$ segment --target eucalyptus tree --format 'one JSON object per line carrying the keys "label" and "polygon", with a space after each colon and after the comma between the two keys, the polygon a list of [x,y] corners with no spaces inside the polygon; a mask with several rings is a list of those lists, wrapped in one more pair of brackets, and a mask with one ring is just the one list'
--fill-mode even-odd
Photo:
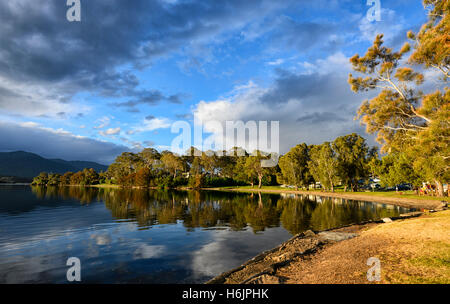
{"label": "eucalyptus tree", "polygon": [[262,188],[262,180],[265,176],[276,173],[274,167],[263,167],[261,164],[261,160],[270,158],[261,151],[256,150],[250,156],[246,158],[243,168],[246,175],[248,181],[253,188],[255,180],[259,181],[258,182],[258,188]]}
{"label": "eucalyptus tree", "polygon": [[161,161],[165,171],[169,172],[174,178],[177,176],[177,172],[179,172],[183,170],[183,163],[180,157],[177,156],[173,153],[169,151],[163,151],[161,154]]}
{"label": "eucalyptus tree", "polygon": [[358,180],[367,178],[369,174],[368,168],[369,154],[369,149],[364,138],[355,133],[354,133],[336,138],[332,145],[336,160],[337,174],[339,178],[344,185],[345,189],[349,188],[353,191],[357,191],[358,187]]}
{"label": "eucalyptus tree", "polygon": [[337,159],[336,154],[332,148],[331,143],[326,142],[320,145],[315,145],[311,147],[310,152],[310,161],[308,161],[308,167],[310,172],[315,180],[320,182],[323,187],[327,190],[334,191],[334,186],[339,182],[338,173],[338,163]]}
{"label": "eucalyptus tree", "polygon": [[309,147],[304,143],[293,147],[290,151],[280,158],[278,164],[281,170],[281,181],[286,184],[294,185],[297,191],[299,187],[307,187],[311,179],[311,175],[308,168],[309,154]]}
{"label": "eucalyptus tree", "polygon": [[[364,101],[358,111],[358,117],[366,126],[366,130],[372,134],[377,134],[377,139],[382,145],[382,152],[401,152],[408,153],[416,170],[425,173],[425,178],[436,183],[439,194],[443,196],[443,184],[450,179],[449,167],[450,149],[450,105],[450,91],[447,85],[450,62],[450,45],[448,41],[448,34],[450,30],[450,6],[448,0],[425,0],[424,4],[429,10],[428,20],[417,34],[409,32],[408,37],[414,41],[413,46],[414,50],[409,59],[410,66],[401,66],[403,57],[411,50],[411,45],[407,42],[399,51],[395,52],[390,48],[383,46],[383,35],[378,35],[373,44],[362,58],[357,54],[350,59],[354,70],[366,76],[353,77],[349,74],[349,82],[353,91],[357,92],[373,90],[379,90],[379,94],[371,100]],[[418,88],[425,80],[423,74],[413,69],[411,65],[421,65],[425,69],[430,68],[435,69],[441,73],[442,77],[441,82],[437,83],[434,91],[423,93]]]}

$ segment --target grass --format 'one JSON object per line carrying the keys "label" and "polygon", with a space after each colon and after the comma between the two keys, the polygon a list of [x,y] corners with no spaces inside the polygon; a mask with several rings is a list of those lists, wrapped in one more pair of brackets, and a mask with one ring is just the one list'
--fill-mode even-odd
{"label": "grass", "polygon": [[385,271],[385,280],[390,283],[411,284],[450,284],[450,239],[449,235],[450,223],[450,210],[441,212],[433,213],[421,218],[384,225],[379,226],[372,231],[376,235],[383,236],[393,241],[393,247],[385,250],[383,256]]}
{"label": "grass", "polygon": [[[432,200],[445,201],[450,202],[450,197],[445,197],[425,196],[421,196],[414,193],[414,191],[399,191],[398,193],[394,191],[384,191],[366,192],[360,191],[358,192],[345,192],[345,194],[361,194],[382,197],[387,197],[406,198],[417,199],[428,200]],[[342,190],[337,190],[336,193],[344,193],[344,191]]]}
{"label": "grass", "polygon": [[[337,188],[334,193],[339,193],[349,195],[365,195],[377,197],[403,198],[423,200],[430,200],[445,201],[450,202],[450,197],[445,197],[423,196],[417,195],[412,191],[399,191],[398,193],[394,191],[379,191],[371,192],[367,191],[349,192],[345,192],[341,189]],[[258,190],[257,186],[253,187],[249,186],[230,186],[228,187],[218,187],[218,189],[222,189],[227,190],[225,189],[254,190]],[[296,191],[292,188],[288,188],[277,186],[262,186],[262,190],[290,191]],[[314,191],[327,193],[326,192],[318,189]],[[299,190],[304,192],[304,190]]]}
{"label": "grass", "polygon": [[310,257],[297,260],[279,271],[277,275],[287,278],[287,283],[342,284],[359,284],[370,283],[366,277],[368,266],[366,262],[369,257],[379,258],[381,265],[381,281],[371,283],[416,284],[450,284],[450,210],[430,213],[417,218],[401,220],[372,226],[361,231],[358,237],[328,245]]}
{"label": "grass", "polygon": [[119,185],[111,184],[99,184],[95,185],[92,185],[92,187],[103,188],[117,188],[121,187]]}

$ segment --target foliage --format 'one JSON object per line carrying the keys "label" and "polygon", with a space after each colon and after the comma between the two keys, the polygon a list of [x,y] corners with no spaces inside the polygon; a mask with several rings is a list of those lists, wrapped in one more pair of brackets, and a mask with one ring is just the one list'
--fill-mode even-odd
{"label": "foliage", "polygon": [[336,157],[335,152],[332,148],[331,143],[326,142],[321,145],[317,145],[312,147],[310,151],[310,161],[308,162],[308,166],[311,173],[315,180],[320,182],[323,187],[327,190],[334,191],[334,186],[339,182],[338,175],[337,161]]}
{"label": "foliage", "polygon": [[369,149],[364,138],[354,132],[352,134],[336,138],[332,145],[336,158],[337,174],[344,186],[356,191],[358,186],[358,180],[367,178],[369,176],[368,167],[368,162],[370,158]]}
{"label": "foliage", "polygon": [[256,151],[247,158],[243,167],[244,171],[247,176],[247,180],[253,187],[256,180],[258,183],[258,188],[261,188],[263,178],[268,175],[275,173],[273,167],[267,168],[261,166],[261,160],[270,158],[260,151]]}
{"label": "foliage", "polygon": [[445,78],[449,78],[450,58],[450,19],[449,15],[450,9],[450,0],[425,0],[424,5],[428,10],[428,22],[423,25],[418,33],[416,34],[411,31],[407,34],[414,44],[414,51],[409,58],[409,62],[415,64],[422,64],[428,67],[434,68],[441,72]]}
{"label": "foliage", "polygon": [[303,187],[307,188],[311,181],[311,175],[308,168],[309,154],[309,147],[304,143],[294,147],[286,154],[280,158],[278,164],[281,170],[279,177],[280,182],[285,184],[294,185],[298,189],[299,187]]}
{"label": "foliage", "polygon": [[[389,48],[383,46],[383,35],[378,35],[373,44],[362,58],[357,54],[350,59],[355,71],[366,75],[366,78],[349,76],[349,82],[353,91],[357,92],[377,89],[382,91],[374,98],[363,102],[358,111],[358,117],[365,126],[368,133],[377,133],[377,140],[383,145],[382,152],[405,154],[411,160],[414,170],[420,173],[426,181],[434,182],[438,188],[439,196],[443,195],[443,184],[449,182],[450,134],[450,104],[450,93],[447,83],[450,60],[450,0],[424,0],[424,6],[429,9],[428,20],[417,34],[410,32],[406,35],[414,41],[414,50],[408,61],[411,66],[400,66],[403,56],[411,50],[411,46],[407,43],[398,52],[394,52]],[[427,93],[422,92],[418,87],[425,81],[423,74],[414,70],[411,65],[422,65],[424,69],[433,68],[440,72],[443,76],[440,83],[435,81],[436,88]]]}
{"label": "foliage", "polygon": [[46,185],[48,181],[48,174],[45,172],[41,172],[38,176],[33,179],[32,184],[35,185]]}
{"label": "foliage", "polygon": [[390,186],[391,187],[404,183],[410,183],[417,187],[421,185],[421,177],[417,174],[412,165],[412,161],[404,154],[396,153],[392,153],[383,157],[381,162],[376,170],[377,175],[380,177],[381,183],[382,186],[386,187]]}

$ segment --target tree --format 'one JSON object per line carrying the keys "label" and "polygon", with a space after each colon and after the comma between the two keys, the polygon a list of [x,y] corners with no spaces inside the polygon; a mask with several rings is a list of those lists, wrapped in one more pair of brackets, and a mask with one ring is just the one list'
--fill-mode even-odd
{"label": "tree", "polygon": [[281,170],[281,182],[289,184],[294,185],[298,191],[298,187],[307,187],[307,186],[311,179],[311,175],[308,169],[309,154],[309,150],[307,145],[304,143],[294,147],[286,154],[280,158],[278,164]]}
{"label": "tree", "polygon": [[52,186],[57,186],[61,183],[60,182],[61,175],[57,173],[51,173],[53,174],[49,174],[48,177],[47,185]]}
{"label": "tree", "polygon": [[167,151],[163,151],[161,158],[161,161],[165,170],[171,173],[175,179],[177,172],[183,170],[183,164],[180,158],[175,155],[171,152]]}
{"label": "tree", "polygon": [[378,142],[383,145],[382,152],[389,152],[393,149],[400,149],[414,138],[418,132],[424,129],[429,118],[421,114],[418,109],[419,99],[419,93],[412,87],[407,85],[412,83],[421,84],[424,79],[422,74],[414,72],[411,68],[398,68],[399,62],[403,55],[410,50],[409,45],[405,45],[399,52],[394,52],[390,49],[383,46],[383,35],[378,35],[375,40],[373,46],[369,48],[365,56],[361,57],[357,54],[350,59],[354,70],[368,76],[364,78],[360,77],[354,78],[352,74],[349,75],[349,82],[353,91],[357,92],[381,89],[380,94],[371,100],[365,100],[358,110],[358,117],[366,127],[366,131],[371,134],[376,133]]}
{"label": "tree", "polygon": [[63,185],[70,185],[71,183],[71,178],[74,173],[72,172],[67,172],[63,174],[60,178],[60,184]]}
{"label": "tree", "polygon": [[326,189],[328,189],[334,192],[334,187],[338,181],[338,164],[336,156],[329,142],[326,142],[321,145],[316,145],[310,148],[310,160],[308,163],[308,167],[312,175],[316,181],[320,181],[321,185]]}
{"label": "tree", "polygon": [[124,152],[116,158],[113,164],[108,167],[108,175],[112,177],[116,182],[120,179],[126,176],[136,172],[140,168],[144,167],[144,162],[140,156],[134,153],[130,152]]}
{"label": "tree", "polygon": [[190,171],[189,181],[189,185],[194,188],[202,188],[204,185],[204,179],[203,166],[202,168],[200,157],[193,157],[193,159]]}
{"label": "tree", "polygon": [[446,0],[425,0],[423,3],[425,8],[428,8],[428,22],[423,25],[418,33],[416,34],[411,31],[407,34],[414,44],[414,51],[409,58],[409,62],[413,64],[419,64],[434,68],[443,74],[444,78],[449,78],[450,60],[450,42],[450,23],[449,19],[450,5],[450,1]]}
{"label": "tree", "polygon": [[216,170],[218,166],[218,159],[214,152],[212,151],[205,151],[207,152],[203,152],[201,157],[200,160],[206,174],[213,176],[215,175]]}
{"label": "tree", "polygon": [[245,183],[249,182],[248,174],[247,173],[245,169],[245,168],[247,157],[243,156],[244,157],[236,157],[236,164],[233,169],[233,179],[240,183]]}
{"label": "tree", "polygon": [[219,175],[223,177],[229,178],[233,178],[234,176],[234,170],[237,164],[238,157],[234,156],[227,155],[226,151],[222,151],[222,156],[217,158],[217,168],[215,168],[219,170]]}
{"label": "tree", "polygon": [[145,167],[151,169],[159,164],[159,161],[161,157],[160,153],[155,149],[153,148],[144,148],[139,154],[138,152],[138,156],[142,161]]}
{"label": "tree", "polygon": [[94,169],[90,168],[84,168],[82,172],[83,177],[81,183],[83,185],[94,185],[99,183],[99,176],[97,172]]}
{"label": "tree", "polygon": [[369,150],[368,160],[367,165],[367,169],[371,177],[373,178],[377,176],[378,169],[382,163],[379,157],[378,150],[376,147],[373,147],[373,148]]}
{"label": "tree", "polygon": [[368,167],[367,165],[369,157],[369,149],[364,138],[354,132],[353,134],[337,137],[333,143],[333,149],[336,156],[338,175],[345,187],[345,191],[349,186],[352,191],[357,191],[359,180],[368,177]]}
{"label": "tree", "polygon": [[152,176],[151,171],[148,167],[143,167],[145,168],[141,168],[136,174],[135,179],[135,185],[141,187],[148,187]]}
{"label": "tree", "polygon": [[354,92],[381,89],[379,95],[369,101],[364,101],[358,111],[358,118],[366,125],[366,129],[370,134],[377,133],[377,139],[382,145],[382,152],[399,152],[408,154],[416,170],[425,171],[427,179],[436,183],[439,195],[443,195],[443,184],[449,180],[450,136],[449,107],[450,95],[447,83],[450,56],[449,31],[449,15],[450,5],[448,0],[425,0],[424,5],[430,8],[429,19],[418,34],[408,32],[408,37],[415,40],[414,51],[409,59],[409,64],[422,64],[425,68],[434,67],[443,74],[443,87],[427,94],[420,91],[415,87],[424,82],[424,76],[420,73],[416,72],[410,67],[399,67],[401,58],[410,51],[411,47],[407,42],[397,53],[383,46],[382,35],[378,35],[373,44],[368,50],[364,57],[356,55],[350,59],[354,70],[368,76],[364,78],[349,76],[349,82]]}
{"label": "tree", "polygon": [[420,184],[421,177],[417,174],[412,165],[412,162],[405,153],[392,153],[383,157],[379,166],[376,171],[377,174],[380,178],[382,186],[389,186],[393,187],[402,183],[410,183],[415,186],[419,186]]}
{"label": "tree", "polygon": [[33,179],[32,184],[35,185],[46,185],[48,182],[48,174],[45,172],[41,172],[38,176]]}
{"label": "tree", "polygon": [[263,155],[262,151],[256,151],[246,159],[244,166],[244,171],[252,187],[254,186],[254,181],[258,179],[258,188],[261,188],[262,182],[263,177],[269,174],[274,173],[274,167],[266,168],[261,166],[261,160],[269,158]]}
{"label": "tree", "polygon": [[70,179],[70,184],[73,185],[81,185],[84,179],[84,175],[82,171],[80,171],[73,174]]}

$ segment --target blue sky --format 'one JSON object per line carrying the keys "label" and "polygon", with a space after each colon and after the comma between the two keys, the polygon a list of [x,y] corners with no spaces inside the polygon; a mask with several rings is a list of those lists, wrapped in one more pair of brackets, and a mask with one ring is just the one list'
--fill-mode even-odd
{"label": "blue sky", "polygon": [[194,113],[203,119],[226,120],[280,120],[280,147],[282,152],[299,143],[317,144],[351,132],[363,134],[373,143],[372,137],[365,135],[363,127],[353,120],[356,109],[366,96],[353,94],[346,82],[350,68],[347,60],[356,53],[364,53],[378,33],[384,33],[386,45],[398,48],[405,42],[407,30],[417,30],[427,18],[420,0],[381,0],[381,21],[369,21],[366,16],[370,7],[365,0],[272,1],[267,0],[241,1],[184,1],[180,0],[132,1],[81,0],[81,22],[67,22],[65,1],[33,1],[17,0],[1,2],[0,50],[0,151],[23,150],[70,160],[79,159],[109,163],[122,151],[137,151],[145,147],[165,149],[176,135],[170,132],[171,123],[181,119],[191,122]]}

